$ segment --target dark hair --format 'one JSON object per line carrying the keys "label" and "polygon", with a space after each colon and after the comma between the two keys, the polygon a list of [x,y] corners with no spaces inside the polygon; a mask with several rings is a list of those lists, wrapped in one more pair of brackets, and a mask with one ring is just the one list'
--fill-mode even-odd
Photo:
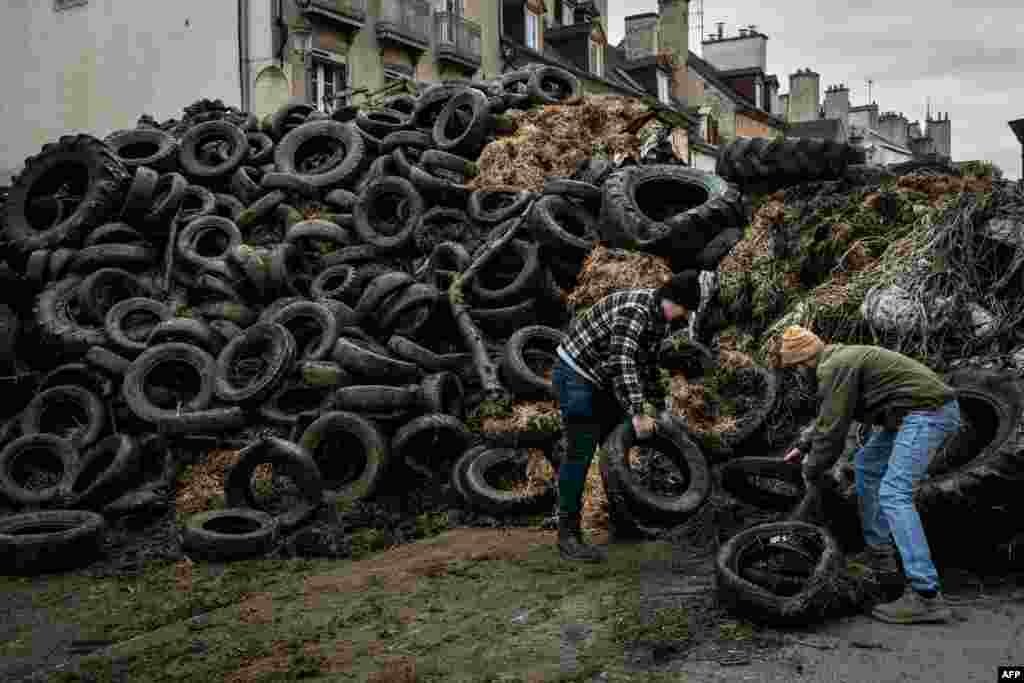
{"label": "dark hair", "polygon": [[699,308],[701,297],[701,291],[699,277],[699,271],[690,269],[674,274],[668,282],[657,290],[657,296],[659,303],[663,298],[681,305],[691,311],[695,311]]}

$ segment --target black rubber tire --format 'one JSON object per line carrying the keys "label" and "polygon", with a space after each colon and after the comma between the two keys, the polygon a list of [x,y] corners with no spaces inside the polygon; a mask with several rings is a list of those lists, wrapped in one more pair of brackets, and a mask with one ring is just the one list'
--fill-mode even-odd
{"label": "black rubber tire", "polygon": [[381,139],[394,132],[407,129],[411,122],[411,115],[395,110],[389,110],[384,108],[365,110],[361,109],[356,115],[355,124],[362,130],[376,137]]}
{"label": "black rubber tire", "polygon": [[244,204],[249,204],[270,191],[261,186],[260,181],[263,173],[257,168],[249,166],[240,166],[232,175],[229,185],[229,189],[233,196]]}
{"label": "black rubber tire", "polygon": [[[229,176],[245,161],[249,154],[249,144],[245,133],[237,127],[225,121],[214,120],[198,124],[187,131],[180,141],[179,156],[179,163],[186,175],[196,179],[208,182]],[[223,160],[212,164],[199,158],[199,149],[212,141],[223,141],[222,147],[227,147]]]}
{"label": "black rubber tire", "polygon": [[281,190],[291,195],[314,200],[319,199],[320,195],[319,188],[307,181],[305,177],[292,172],[274,172],[265,173],[260,180],[260,188],[265,192],[276,190]]}
{"label": "black rubber tire", "polygon": [[601,188],[590,183],[566,178],[547,178],[544,182],[542,195],[560,195],[564,197],[578,199],[588,204],[599,204],[602,197]]}
{"label": "black rubber tire", "polygon": [[160,173],[150,168],[144,167],[137,167],[132,180],[126,193],[119,215],[120,219],[133,219],[142,216],[151,206]]}
{"label": "black rubber tire", "polygon": [[469,448],[460,455],[453,466],[450,475],[449,483],[462,501],[468,504],[469,500],[465,492],[465,473],[472,461],[490,447],[485,444],[479,444]]}
{"label": "black rubber tire", "polygon": [[416,281],[410,274],[399,271],[391,271],[376,277],[368,283],[362,292],[354,309],[356,313],[364,316],[371,315],[377,312],[389,298],[397,295],[412,285]]}
{"label": "black rubber tire", "polygon": [[[402,462],[410,469],[426,479],[450,479],[451,469],[458,457],[470,444],[471,434],[459,418],[445,414],[426,414],[411,420],[398,429],[391,441],[391,452],[394,459]],[[429,458],[429,464],[423,461]]]}
{"label": "black rubber tire", "polygon": [[353,384],[336,390],[333,396],[332,403],[333,409],[353,412],[361,414],[368,413],[387,413],[395,411],[408,411],[416,408],[419,404],[419,388],[415,385],[394,386],[386,385]]}
{"label": "black rubber tire", "polygon": [[478,232],[467,214],[459,209],[435,206],[424,213],[416,224],[413,233],[413,239],[417,252],[428,255],[441,242],[453,240],[457,243],[475,240],[474,232]]}
{"label": "black rubber tire", "polygon": [[183,198],[189,182],[182,174],[171,172],[160,176],[153,194],[153,199],[142,218],[147,232],[165,234]]}
{"label": "black rubber tire", "polygon": [[[39,249],[51,249],[66,243],[71,246],[79,245],[87,231],[115,217],[120,210],[131,175],[110,148],[94,137],[86,135],[61,136],[57,143],[46,147],[44,152],[25,160],[25,170],[16,177],[3,204],[2,237],[24,254]],[[43,195],[52,195],[64,184],[71,184],[71,191],[83,197],[75,210],[58,222],[39,230],[30,218],[29,202],[32,198]],[[72,173],[70,167],[77,167],[80,171]]]}
{"label": "black rubber tire", "polygon": [[246,164],[254,167],[258,167],[273,162],[274,150],[275,143],[269,136],[264,133],[255,131],[246,132],[246,137],[249,147],[249,153],[246,159]]}
{"label": "black rubber tire", "polygon": [[186,187],[180,206],[179,223],[184,224],[204,216],[212,215],[215,209],[216,201],[213,193],[208,189],[200,185],[191,184]]}
{"label": "black rubber tire", "polygon": [[538,323],[537,302],[535,298],[530,298],[518,303],[500,308],[474,308],[469,310],[469,314],[485,334],[495,339],[506,340],[517,330],[529,325],[534,325]]}
{"label": "black rubber tire", "polygon": [[433,147],[433,140],[430,134],[416,130],[404,130],[394,132],[382,139],[380,150],[380,155],[389,155],[395,150],[401,148],[411,148],[421,150],[427,150]]}
{"label": "black rubber tire", "polygon": [[332,396],[332,386],[311,386],[299,379],[286,379],[259,408],[259,415],[272,424],[295,428],[304,419],[314,419],[319,414],[329,409]]}
{"label": "black rubber tire", "polygon": [[335,245],[335,249],[346,246],[351,246],[354,240],[352,235],[349,231],[333,222],[322,219],[311,219],[299,222],[289,228],[286,234],[285,241],[289,243],[301,243],[305,240],[331,243]]}
{"label": "black rubber tire", "polygon": [[220,348],[216,337],[205,322],[194,318],[171,317],[159,323],[155,326],[147,339],[147,346],[151,348],[162,344],[173,343],[189,344],[212,354],[219,353]]}
{"label": "black rubber tire", "polygon": [[754,367],[736,369],[735,374],[746,376],[739,379],[745,388],[748,382],[756,383],[760,388],[757,404],[754,409],[739,416],[737,429],[717,435],[716,439],[710,439],[694,436],[701,444],[709,458],[713,460],[726,459],[738,454],[767,447],[764,436],[765,421],[775,408],[778,395],[778,376],[768,368]]}
{"label": "black rubber tire", "polygon": [[317,299],[324,298],[334,299],[340,302],[348,291],[355,277],[355,268],[347,263],[327,268],[318,275],[311,285],[311,296]]}
{"label": "black rubber tire", "polygon": [[214,210],[212,215],[219,216],[237,222],[246,206],[237,198],[229,194],[219,193],[215,193],[215,203]]}
{"label": "black rubber tire", "polygon": [[692,516],[709,497],[711,486],[710,469],[706,459],[698,446],[689,438],[681,422],[676,418],[663,414],[657,418],[657,428],[654,434],[642,443],[655,447],[670,458],[680,470],[688,473],[688,486],[681,495],[670,497],[655,494],[644,487],[634,478],[628,463],[628,454],[631,448],[638,443],[631,423],[625,422],[616,427],[604,444],[604,455],[606,459],[610,480],[614,480],[629,507],[641,518],[654,519],[666,524],[682,523]]}
{"label": "black rubber tire", "polygon": [[[364,140],[353,124],[344,124],[329,120],[322,120],[303,124],[290,132],[279,142],[275,150],[274,159],[278,171],[295,175],[312,186],[320,189],[351,184],[364,167],[367,153]],[[316,139],[323,139],[333,145],[343,147],[344,153],[339,155],[338,162],[325,168],[321,167],[316,169],[317,173],[303,173],[298,169],[301,162],[296,156],[300,149],[306,147]]]}
{"label": "black rubber tire", "polygon": [[[843,565],[841,552],[837,541],[826,529],[802,522],[786,521],[758,525],[742,530],[730,538],[720,548],[715,561],[719,602],[760,621],[783,624],[806,624],[824,616],[827,609],[836,603],[835,584]],[[794,534],[813,539],[821,551],[810,577],[798,593],[787,596],[776,594],[742,577],[741,573],[744,556],[753,550],[761,549],[775,538]]]}
{"label": "black rubber tire", "polygon": [[529,220],[532,231],[537,241],[556,253],[572,259],[581,259],[597,245],[600,231],[598,219],[586,209],[560,196],[545,196],[534,204]]}
{"label": "black rubber tire", "polygon": [[460,156],[439,150],[430,149],[424,151],[420,159],[420,164],[429,171],[436,169],[441,169],[453,172],[465,178],[473,178],[479,174],[479,168],[476,162]]}
{"label": "black rubber tire", "polygon": [[168,363],[178,363],[190,366],[198,378],[199,385],[195,393],[182,407],[181,413],[202,411],[209,407],[213,395],[216,372],[216,360],[210,354],[196,346],[180,343],[168,343],[150,347],[134,360],[124,379],[122,390],[125,402],[130,411],[139,419],[151,423],[157,423],[180,414],[176,408],[164,408],[152,402],[147,395],[146,388],[150,376],[160,365]]}
{"label": "black rubber tire", "polygon": [[97,513],[81,510],[51,510],[16,514],[0,519],[0,570],[6,574],[30,575],[53,571],[66,571],[89,564],[99,555],[106,525],[103,517]]}
{"label": "black rubber tire", "polygon": [[[331,311],[322,304],[311,301],[298,301],[287,306],[270,318],[269,322],[277,323],[286,328],[295,340],[297,357],[306,360],[324,360],[331,355],[338,339],[338,321]],[[314,322],[320,334],[308,340],[305,335],[299,335],[302,324],[310,321]]]}
{"label": "black rubber tire", "polygon": [[420,403],[425,412],[429,413],[449,415],[459,419],[463,419],[465,408],[465,400],[464,389],[461,381],[455,373],[442,370],[424,377],[420,385]]}
{"label": "black rubber tire", "polygon": [[338,364],[332,361],[301,361],[296,364],[294,372],[295,376],[299,378],[304,385],[311,387],[327,387],[336,388],[349,385],[353,383],[351,376]]}
{"label": "black rubber tire", "polygon": [[435,124],[448,101],[457,94],[466,91],[465,87],[436,84],[429,87],[418,96],[411,123],[414,128],[431,135]]}
{"label": "black rubber tire", "polygon": [[534,295],[542,271],[537,244],[523,240],[511,240],[502,250],[495,254],[490,266],[495,267],[497,261],[501,259],[503,252],[511,252],[521,265],[515,279],[506,285],[495,288],[491,288],[481,282],[479,275],[471,279],[469,288],[472,298],[482,306],[495,308],[518,301]]}
{"label": "black rubber tire", "polygon": [[[723,490],[741,501],[766,509],[782,512],[792,511],[803,498],[805,487],[800,465],[786,463],[779,458],[765,457],[740,457],[725,463],[720,471]],[[784,486],[781,490],[776,486],[761,486],[757,480],[778,481]]]}
{"label": "black rubber tire", "polygon": [[[228,342],[218,357],[214,390],[218,398],[229,403],[242,404],[262,402],[277,388],[294,366],[296,354],[295,341],[290,332],[280,324],[270,322],[253,325]],[[234,379],[234,367],[238,361],[256,356],[263,362],[258,374],[243,384]]]}
{"label": "black rubber tire", "polygon": [[117,131],[107,136],[104,141],[112,150],[120,162],[133,173],[139,167],[143,166],[162,173],[177,170],[178,143],[173,137],[160,129],[134,129]]}
{"label": "black rubber tire", "polygon": [[86,354],[84,358],[85,362],[103,372],[114,379],[121,380],[126,372],[131,363],[130,359],[120,355],[104,347],[98,346],[93,346]]}
{"label": "black rubber tire", "polygon": [[[488,130],[489,114],[487,97],[475,89],[465,89],[449,99],[435,121],[432,130],[433,139],[437,149],[465,157],[476,157],[479,153]],[[457,113],[469,113],[468,121],[461,120],[457,117]]]}
{"label": "black rubber tire", "polygon": [[117,268],[136,271],[143,271],[151,267],[155,263],[157,255],[153,249],[142,244],[107,243],[85,247],[77,252],[67,268],[70,274],[85,276],[101,268]]}
{"label": "black rubber tire", "polygon": [[182,546],[191,554],[201,559],[226,561],[265,555],[273,548],[277,541],[278,533],[276,520],[265,512],[243,508],[232,509],[228,508],[199,513],[190,517],[182,529]]}
{"label": "black rubber tire", "polygon": [[[198,270],[204,270],[229,276],[233,274],[225,262],[226,256],[242,244],[242,235],[237,225],[231,220],[211,215],[194,219],[182,228],[178,234],[176,245],[177,251],[182,259]],[[207,250],[200,251],[202,244],[211,234],[220,238],[218,243],[213,245],[215,249],[211,252]]]}
{"label": "black rubber tire", "polygon": [[121,222],[111,222],[103,225],[90,232],[83,243],[83,249],[98,245],[119,244],[140,245],[146,242],[144,236],[137,230],[129,224]]}
{"label": "black rubber tire", "polygon": [[274,190],[261,197],[243,210],[236,220],[238,228],[243,230],[247,230],[257,225],[270,216],[282,203],[287,198],[287,194],[283,191],[279,190]]}
{"label": "black rubber tire", "polygon": [[[68,499],[75,474],[75,468],[78,461],[78,452],[71,442],[52,434],[38,433],[20,436],[7,444],[0,453],[0,495],[19,506],[43,507],[62,503]],[[53,486],[41,489],[29,489],[16,480],[14,470],[18,460],[27,457],[34,453],[40,453],[61,467],[61,476]]]}
{"label": "black rubber tire", "polygon": [[[570,103],[579,98],[582,92],[581,85],[578,78],[567,70],[553,66],[541,66],[531,72],[527,85],[527,92],[532,103],[540,105],[553,105]],[[551,86],[557,86],[558,92],[553,94]]]}
{"label": "black rubber tire", "polygon": [[81,363],[66,363],[55,368],[44,376],[36,388],[37,393],[50,388],[65,385],[80,386],[105,399],[110,398],[114,391],[114,384],[112,380],[91,366]]}
{"label": "black rubber tire", "polygon": [[498,516],[532,514],[550,511],[557,498],[557,491],[554,485],[545,486],[541,491],[532,495],[527,495],[500,490],[491,485],[486,479],[487,471],[510,461],[516,462],[525,461],[528,456],[525,450],[492,447],[485,449],[470,460],[462,474],[462,485],[464,494],[471,506]]}
{"label": "black rubber tire", "polygon": [[83,454],[76,467],[74,478],[71,487],[71,497],[68,508],[97,510],[141,482],[141,453],[137,443],[131,436],[124,434],[113,434],[101,440]]}
{"label": "black rubber tire", "polygon": [[134,275],[124,270],[116,268],[101,268],[87,276],[78,288],[78,302],[82,317],[91,322],[102,324],[105,320],[107,313],[117,302],[130,298],[145,296],[151,293],[142,281]]}
{"label": "black rubber tire", "polygon": [[476,190],[470,195],[467,207],[468,214],[472,219],[481,223],[496,225],[509,219],[521,215],[536,195],[513,186],[504,186],[495,188]]}
{"label": "black rubber tire", "polygon": [[247,446],[240,451],[238,460],[225,477],[224,488],[226,506],[259,509],[250,482],[256,467],[261,464],[270,464],[275,470],[279,468],[289,476],[303,495],[304,501],[284,514],[276,516],[275,520],[283,532],[289,532],[309,520],[321,504],[323,496],[323,480],[319,469],[310,452],[301,445],[275,437],[265,437]]}
{"label": "black rubber tire", "polygon": [[22,328],[22,324],[16,311],[6,304],[0,304],[0,364],[12,364],[16,361],[18,343]]}
{"label": "black rubber tire", "polygon": [[33,286],[40,287],[44,283],[50,257],[52,252],[45,249],[39,249],[30,253],[26,262],[25,273],[26,278]]}
{"label": "black rubber tire", "polygon": [[754,185],[763,186],[766,182],[772,187],[780,187],[789,184],[817,180],[836,179],[842,177],[849,164],[857,162],[858,152],[849,145],[828,140],[805,138],[765,139],[740,137],[721,149],[715,171],[720,176],[745,188]]}
{"label": "black rubber tire", "polygon": [[739,228],[727,228],[712,238],[696,257],[693,262],[693,269],[713,271],[717,270],[719,264],[743,238],[743,231]]}
{"label": "black rubber tire", "polygon": [[277,109],[270,117],[270,130],[263,130],[275,140],[280,141],[292,130],[302,124],[310,114],[316,111],[314,107],[300,98],[292,98]]}
{"label": "black rubber tire", "polygon": [[431,285],[415,282],[402,290],[382,304],[377,319],[377,326],[381,331],[408,336],[415,336],[426,324],[433,314],[443,295],[437,288]]}
{"label": "black rubber tire", "polygon": [[52,252],[48,265],[46,277],[47,281],[55,281],[65,276],[68,272],[68,267],[71,261],[77,253],[76,249],[60,248]]}
{"label": "black rubber tire", "polygon": [[552,383],[532,370],[527,363],[524,354],[528,346],[540,345],[545,353],[550,354],[553,364],[557,357],[556,350],[564,340],[566,335],[563,331],[542,325],[535,325],[522,328],[514,333],[505,344],[500,367],[502,381],[519,399],[558,400],[557,391]]}
{"label": "black rubber tire", "polygon": [[691,258],[700,252],[715,234],[727,228],[742,226],[746,221],[746,209],[739,191],[717,176],[706,172],[674,165],[630,166],[610,175],[604,184],[600,223],[601,235],[614,246],[636,248],[667,257],[672,265],[676,260]]}
{"label": "black rubber tire", "polygon": [[387,341],[387,350],[396,357],[416,364],[425,371],[436,373],[446,369],[440,355],[401,335],[392,335]]}
{"label": "black rubber tire", "polygon": [[[387,176],[372,181],[363,191],[353,213],[355,221],[355,229],[364,242],[383,251],[394,251],[405,247],[412,238],[413,231],[424,211],[424,202],[420,194],[410,182],[402,178],[391,176]],[[380,232],[380,223],[384,221],[391,222],[391,216],[382,216],[378,206],[382,200],[389,197],[394,198],[396,207],[405,204],[404,213],[397,209],[394,216],[396,227],[392,234]]]}
{"label": "black rubber tire", "polygon": [[436,245],[430,253],[430,263],[437,274],[443,270],[460,273],[465,271],[471,263],[472,259],[467,249],[461,243],[450,241],[445,241]]}
{"label": "black rubber tire", "polygon": [[930,518],[956,518],[958,514],[968,514],[975,509],[1016,504],[1024,469],[1019,440],[1024,404],[1024,389],[1014,375],[1001,371],[968,367],[948,373],[944,380],[955,389],[964,421],[974,429],[964,430],[933,457],[926,477],[915,489],[914,501],[927,527]]}
{"label": "black rubber tire", "polygon": [[[387,441],[381,431],[371,420],[354,413],[342,411],[331,411],[323,414],[307,427],[298,442],[310,453],[324,474],[324,501],[331,505],[341,505],[372,498],[387,473],[391,456]],[[321,445],[327,440],[340,434],[344,438],[343,447],[322,449]],[[340,471],[335,477],[336,465]]]}
{"label": "black rubber tire", "polygon": [[418,381],[420,373],[419,368],[414,364],[384,355],[369,349],[362,345],[343,337],[336,343],[332,358],[348,371],[360,378],[371,378],[377,381],[385,381],[399,384]]}
{"label": "black rubber tire", "polygon": [[386,97],[382,100],[381,107],[393,110],[411,116],[415,109],[417,98],[409,94],[397,94]]}
{"label": "black rubber tire", "polygon": [[210,329],[219,336],[222,342],[221,348],[229,343],[230,341],[244,332],[243,328],[230,320],[222,319],[215,319],[208,322]]}
{"label": "black rubber tire", "polygon": [[102,327],[88,327],[77,321],[78,307],[78,294],[82,279],[76,276],[72,276],[51,284],[39,295],[35,308],[35,319],[43,341],[50,349],[62,355],[81,355],[94,345],[105,345],[107,341],[106,333]]}
{"label": "black rubber tire", "polygon": [[324,202],[332,208],[344,213],[351,213],[358,201],[358,194],[341,188],[329,191],[324,198]]}

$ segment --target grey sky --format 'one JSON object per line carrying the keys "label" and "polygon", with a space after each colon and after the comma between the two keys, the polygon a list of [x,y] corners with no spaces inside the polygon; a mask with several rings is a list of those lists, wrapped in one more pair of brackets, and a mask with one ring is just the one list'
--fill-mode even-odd
{"label": "grey sky", "polygon": [[[755,24],[768,38],[768,72],[779,76],[781,92],[788,92],[788,75],[806,66],[821,74],[822,95],[828,86],[842,82],[849,88],[854,106],[867,103],[867,79],[873,79],[872,96],[882,111],[897,111],[924,124],[926,101],[930,96],[932,112],[950,112],[953,160],[989,159],[999,165],[1010,179],[1021,177],[1021,147],[1007,125],[1008,120],[1024,117],[1024,82],[1020,70],[1024,60],[1024,43],[1017,32],[1024,16],[1019,0],[981,0],[979,5],[954,7],[930,0],[822,0],[812,3],[776,2],[768,4],[751,0],[704,1],[704,34],[714,32],[716,21],[724,21],[728,35],[735,35],[738,25]],[[625,15],[657,11],[657,0],[609,0],[609,35],[614,44],[623,37]]]}

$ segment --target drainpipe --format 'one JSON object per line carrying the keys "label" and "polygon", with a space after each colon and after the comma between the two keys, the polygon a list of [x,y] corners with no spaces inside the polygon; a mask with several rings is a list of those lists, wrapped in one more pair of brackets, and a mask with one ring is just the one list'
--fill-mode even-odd
{"label": "drainpipe", "polygon": [[238,33],[241,110],[247,112],[251,111],[251,100],[249,82],[250,47],[249,42],[249,0],[238,0]]}
{"label": "drainpipe", "polygon": [[1024,118],[1008,122],[1008,124],[1022,146],[1022,169],[1021,178],[1023,184],[1024,182]]}

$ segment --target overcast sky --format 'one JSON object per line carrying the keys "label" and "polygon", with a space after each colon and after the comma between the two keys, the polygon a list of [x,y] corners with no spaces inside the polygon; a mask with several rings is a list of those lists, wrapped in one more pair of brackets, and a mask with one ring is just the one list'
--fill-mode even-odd
{"label": "overcast sky", "polygon": [[[853,106],[867,103],[867,79],[873,80],[872,97],[883,111],[903,112],[910,121],[920,120],[924,127],[926,97],[931,99],[931,112],[949,112],[952,132],[952,156],[955,161],[983,159],[994,161],[1010,179],[1021,177],[1021,146],[1007,125],[1010,119],[1024,118],[1024,41],[1018,31],[1024,20],[1022,0],[980,0],[977,5],[959,2],[957,8],[932,0],[818,0],[812,3],[742,0],[704,0],[704,34],[715,32],[716,21],[725,21],[725,35],[736,35],[738,26],[753,24],[768,37],[767,71],[780,77],[780,92],[788,92],[788,75],[806,66],[821,74],[822,98],[827,87],[842,82],[849,88]],[[625,15],[657,11],[658,0],[609,0],[609,34],[614,45],[623,37]],[[691,50],[700,53],[691,38]]]}

